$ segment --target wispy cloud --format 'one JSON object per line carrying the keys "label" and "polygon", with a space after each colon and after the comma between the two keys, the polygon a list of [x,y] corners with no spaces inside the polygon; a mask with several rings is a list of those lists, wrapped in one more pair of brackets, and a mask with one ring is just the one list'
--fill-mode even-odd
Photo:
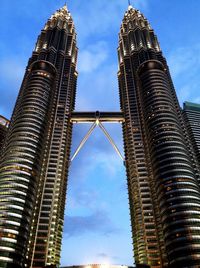
{"label": "wispy cloud", "polygon": [[[200,64],[200,45],[196,45],[195,43],[195,45],[188,47],[183,47],[177,48],[169,54],[169,58],[168,61],[170,68],[174,78],[183,74],[185,74],[185,76],[189,70],[190,74],[189,75],[196,72],[197,68]],[[195,54],[195,58],[194,56]]]}
{"label": "wispy cloud", "polygon": [[111,262],[112,259],[112,264],[113,264],[117,261],[120,260],[120,257],[116,256],[110,256],[109,254],[103,253],[98,253],[96,257],[98,261],[98,263],[105,264],[103,263],[108,264],[110,264]]}
{"label": "wispy cloud", "polygon": [[100,41],[93,45],[88,46],[85,50],[79,52],[79,60],[78,69],[80,73],[89,72],[95,71],[103,63],[103,61],[104,63],[108,56],[108,48],[106,42]]}
{"label": "wispy cloud", "polygon": [[0,103],[1,111],[0,109],[1,114],[5,115],[6,117],[10,117],[12,109],[13,109],[16,98],[19,90],[25,67],[22,59],[21,61],[20,58],[16,57],[11,58],[9,57],[3,57],[0,66],[0,81],[1,79],[0,90],[1,94]]}
{"label": "wispy cloud", "polygon": [[68,207],[72,210],[76,210],[80,208],[86,208],[91,211],[96,210],[97,204],[96,200],[99,200],[99,192],[96,190],[90,188],[92,187],[84,187],[82,184],[77,187],[72,187],[70,190],[68,194],[68,199],[66,211],[68,211]]}
{"label": "wispy cloud", "polygon": [[[87,185],[91,182],[91,186],[93,186],[95,182],[99,184],[103,184],[101,186],[102,189],[104,187],[103,183],[105,179],[109,185],[110,184],[115,182],[115,189],[117,186],[120,192],[120,186],[118,184],[119,179],[122,175],[123,165],[122,161],[116,157],[115,153],[109,153],[109,149],[107,153],[101,152],[94,154],[90,154],[88,159],[83,160],[81,156],[79,162],[78,159],[75,165],[71,168],[70,175],[70,181],[69,179],[70,186],[73,190],[74,194],[79,205],[83,205],[84,203],[90,205],[90,201],[92,196],[97,198],[93,200],[93,206],[95,206],[95,201],[98,197],[97,191],[93,191],[91,195],[85,189],[86,185]],[[100,189],[97,190],[100,191]],[[89,190],[90,192],[90,187]]]}
{"label": "wispy cloud", "polygon": [[198,95],[199,95],[200,82],[199,78],[200,62],[200,45],[198,44],[194,44],[186,47],[181,47],[177,48],[169,53],[168,58],[168,62],[170,69],[174,82],[177,92],[179,99],[181,103],[187,100],[194,101],[199,101]]}
{"label": "wispy cloud", "polygon": [[6,80],[10,80],[8,81],[15,84],[15,83],[19,84],[21,82],[24,72],[25,68],[23,60],[21,60],[19,56],[19,58],[13,58],[5,57],[1,62],[0,68],[1,76]]}
{"label": "wispy cloud", "polygon": [[192,102],[193,101],[196,103],[200,103],[200,97],[195,97],[197,98],[193,98]]}
{"label": "wispy cloud", "polygon": [[[106,35],[111,32],[111,30],[115,29],[119,29],[120,23],[125,11],[127,8],[127,1],[115,0],[108,1],[106,0],[91,0],[88,2],[92,2],[92,4],[85,5],[84,1],[76,1],[76,4],[74,4],[74,10],[80,10],[82,14],[77,14],[77,12],[73,12],[73,16],[79,33],[79,37],[82,41],[89,36],[96,34],[100,35],[101,37]],[[135,7],[138,8],[146,9],[148,1],[146,0],[135,0],[134,3]]]}
{"label": "wispy cloud", "polygon": [[[98,255],[97,253],[97,257],[99,257],[105,259],[110,259],[110,256],[108,254],[104,253],[99,253]],[[120,258],[116,256],[112,256],[111,258],[117,260]]]}
{"label": "wispy cloud", "polygon": [[104,253],[100,253],[96,256],[100,257],[105,258],[109,257],[108,256],[108,255]]}
{"label": "wispy cloud", "polygon": [[64,233],[68,236],[81,236],[85,234],[86,233],[90,233],[92,232],[107,236],[114,233],[119,232],[119,231],[112,222],[108,215],[105,211],[96,211],[96,212],[88,216],[66,216],[65,219],[66,223]]}
{"label": "wispy cloud", "polygon": [[[83,109],[84,110],[101,110],[105,111],[119,110],[119,98],[117,78],[117,52],[116,55],[116,63],[109,62],[108,58],[106,62],[102,61],[99,65],[97,70],[92,73],[82,73],[78,79],[77,102],[76,109],[79,110]],[[95,61],[95,57],[94,55],[93,61]]]}

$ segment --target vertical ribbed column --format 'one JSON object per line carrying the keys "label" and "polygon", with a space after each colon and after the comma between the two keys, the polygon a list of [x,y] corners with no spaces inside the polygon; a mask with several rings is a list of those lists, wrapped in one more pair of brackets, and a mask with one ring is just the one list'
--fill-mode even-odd
{"label": "vertical ribbed column", "polygon": [[47,62],[43,61],[36,61],[30,68],[24,84],[14,112],[15,115],[9,130],[6,146],[2,159],[0,169],[0,267],[24,267],[25,258],[25,254],[32,216],[32,211],[35,201],[36,188],[39,174],[41,167],[41,159],[43,155],[43,147],[46,137],[46,129],[48,121],[48,115],[51,105],[51,96],[54,85],[55,73],[55,68]]}
{"label": "vertical ribbed column", "polygon": [[155,181],[155,187],[158,197],[166,248],[169,261],[169,267],[198,267],[199,263],[200,245],[200,220],[199,216],[200,206],[200,191],[191,161],[189,155],[185,138],[178,116],[169,81],[164,66],[158,61],[151,60],[146,62],[141,65],[138,72],[141,103],[145,124],[145,128],[147,135],[149,148]]}
{"label": "vertical ribbed column", "polygon": [[134,81],[134,75],[130,59],[124,57],[123,62],[120,66],[120,70],[118,74],[119,81],[120,95],[121,108],[123,112],[125,120],[123,124],[123,132],[125,153],[128,187],[130,209],[133,238],[134,252],[135,262],[139,264],[148,264],[154,267],[159,267],[163,261],[162,258],[161,246],[159,243],[156,209],[156,204],[152,192],[151,179],[152,175],[150,170],[146,153],[146,147],[143,134],[143,126],[141,120],[139,111],[140,107],[138,104],[138,98]]}
{"label": "vertical ribbed column", "polygon": [[44,59],[50,62],[55,66],[57,73],[55,80],[55,88],[53,94],[53,101],[52,108],[49,115],[48,130],[48,139],[45,145],[44,154],[42,161],[42,168],[39,179],[36,204],[33,210],[33,216],[29,242],[27,249],[27,267],[43,267],[46,265],[59,265],[61,248],[62,235],[64,220],[64,212],[67,184],[68,169],[70,164],[70,152],[72,132],[72,124],[70,120],[71,114],[74,109],[75,102],[77,74],[76,69],[77,54],[76,39],[76,35],[73,20],[65,5],[54,13],[46,24],[44,29],[38,39],[36,44],[36,48],[33,54],[34,58],[37,54],[38,59]]}
{"label": "vertical ribbed column", "polygon": [[184,105],[183,110],[183,114],[186,127],[192,144],[198,161],[200,167],[200,104],[191,103],[189,102],[185,102]]}
{"label": "vertical ribbed column", "polygon": [[0,117],[0,158],[1,156],[3,151],[3,147],[4,143],[8,128],[9,122],[7,119],[1,116]]}
{"label": "vertical ribbed column", "polygon": [[123,133],[125,149],[126,166],[128,183],[128,188],[133,238],[135,262],[139,264],[147,264],[155,268],[165,267],[166,263],[166,256],[164,243],[157,198],[153,184],[154,179],[150,162],[150,156],[148,150],[148,143],[144,127],[144,122],[139,96],[139,91],[137,83],[137,68],[143,62],[151,58],[154,59],[160,50],[157,39],[149,23],[143,15],[137,10],[130,6],[129,7],[122,22],[119,38],[119,46],[118,50],[119,62],[119,70],[118,75],[119,81],[121,108],[124,114],[125,122],[123,125]]}

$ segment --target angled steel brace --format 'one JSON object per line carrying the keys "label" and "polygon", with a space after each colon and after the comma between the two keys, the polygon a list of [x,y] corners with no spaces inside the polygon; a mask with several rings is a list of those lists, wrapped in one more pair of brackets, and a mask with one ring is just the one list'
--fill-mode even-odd
{"label": "angled steel brace", "polygon": [[118,148],[111,137],[108,132],[103,125],[99,120],[100,119],[96,119],[96,120],[92,125],[84,137],[76,150],[71,159],[71,163],[77,155],[88,139],[96,127],[97,126],[101,127],[100,128],[103,132],[109,141],[111,145],[112,145],[114,149],[122,160],[123,162],[124,163],[125,163],[124,159]]}
{"label": "angled steel brace", "polygon": [[113,146],[114,149],[122,160],[124,163],[124,159],[118,148],[109,134],[103,125],[100,121],[97,121],[97,123],[107,138],[112,146]]}
{"label": "angled steel brace", "polygon": [[91,127],[88,131],[84,137],[76,150],[71,159],[71,163],[84,145],[94,130],[97,125],[97,124],[98,123],[94,122]]}

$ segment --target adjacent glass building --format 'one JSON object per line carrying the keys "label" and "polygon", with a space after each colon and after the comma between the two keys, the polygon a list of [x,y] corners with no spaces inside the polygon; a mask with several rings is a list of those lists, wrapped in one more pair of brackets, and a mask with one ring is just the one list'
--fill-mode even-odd
{"label": "adjacent glass building", "polygon": [[5,117],[1,116],[0,117],[0,156],[2,153],[3,145],[6,135],[9,124],[9,119],[8,121]]}
{"label": "adjacent glass building", "polygon": [[119,37],[119,46],[118,50],[119,60],[119,70],[118,74],[120,93],[121,108],[124,113],[125,122],[123,128],[130,208],[132,229],[134,245],[134,252],[136,263],[145,263],[153,267],[198,267],[200,262],[200,192],[198,178],[200,172],[196,165],[195,157],[189,143],[189,139],[166,61],[162,54],[157,38],[147,19],[137,10],[130,5],[122,22]]}
{"label": "adjacent glass building", "polygon": [[23,81],[13,113],[5,144],[5,149],[1,160],[0,171],[0,267],[25,267],[42,267],[49,264],[59,264],[64,212],[65,197],[67,184],[66,179],[68,171],[71,139],[72,125],[70,121],[70,116],[75,104],[76,82],[77,77],[76,66],[77,51],[76,44],[76,36],[73,21],[65,5],[50,17],[38,38],[35,49],[28,63]]}
{"label": "adjacent glass building", "polygon": [[188,131],[188,134],[190,138],[199,164],[200,166],[200,104],[188,102],[185,102],[183,106],[183,114],[185,121],[186,127]]}

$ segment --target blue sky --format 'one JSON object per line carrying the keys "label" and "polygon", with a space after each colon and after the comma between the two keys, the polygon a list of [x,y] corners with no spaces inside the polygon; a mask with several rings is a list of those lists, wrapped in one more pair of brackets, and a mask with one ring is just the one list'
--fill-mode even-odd
{"label": "blue sky", "polygon": [[[92,263],[98,263],[133,264],[129,212],[125,170],[121,161],[100,130],[96,129],[93,134],[72,164],[70,169],[63,241],[62,264],[66,265]],[[78,38],[79,56],[78,69],[79,73],[76,106],[76,110],[119,110],[119,101],[117,79],[117,54],[118,34],[122,18],[127,6],[127,0],[68,0],[67,5],[74,19]],[[134,0],[131,4],[141,10],[149,20],[157,35],[164,54],[168,62],[180,102],[186,100],[200,103],[200,37],[199,33],[200,17],[200,1],[194,0]],[[1,36],[0,45],[0,113],[9,118],[12,111],[28,59],[31,55],[37,37],[49,16],[57,9],[63,5],[65,1],[55,0],[1,0],[0,32]],[[74,125],[72,153],[76,148],[87,130],[90,125]],[[119,125],[105,125],[122,152],[123,150],[121,130]]]}

